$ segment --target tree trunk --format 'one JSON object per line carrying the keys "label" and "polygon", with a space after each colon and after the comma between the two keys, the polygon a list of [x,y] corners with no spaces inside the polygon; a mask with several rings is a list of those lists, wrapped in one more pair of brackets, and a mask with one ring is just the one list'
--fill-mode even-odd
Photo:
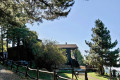
{"label": "tree trunk", "polygon": [[8,51],[8,29],[7,31],[7,39],[6,40],[7,44],[6,45]]}
{"label": "tree trunk", "polygon": [[20,45],[20,39],[18,37],[17,42],[17,47],[21,46]]}
{"label": "tree trunk", "polygon": [[110,80],[111,80],[111,65],[110,68],[110,75],[109,73],[110,76]]}
{"label": "tree trunk", "polygon": [[12,43],[12,47],[15,47],[15,42],[13,38]]}
{"label": "tree trunk", "polygon": [[3,52],[3,34],[2,30],[3,30],[1,26],[1,40],[2,50],[2,54]]}
{"label": "tree trunk", "polygon": [[102,64],[100,67],[100,73],[99,71],[100,75],[104,75],[104,68]]}
{"label": "tree trunk", "polygon": [[20,39],[18,37],[17,42],[17,54],[19,61],[20,59],[20,51],[19,53],[20,45]]}

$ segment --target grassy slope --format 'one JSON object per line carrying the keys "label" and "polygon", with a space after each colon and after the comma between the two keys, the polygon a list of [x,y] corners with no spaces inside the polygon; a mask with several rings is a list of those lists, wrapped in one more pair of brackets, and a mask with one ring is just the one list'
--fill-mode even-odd
{"label": "grassy slope", "polygon": [[[90,72],[89,74],[88,72],[88,76],[95,78],[99,80],[108,80],[109,78],[109,76],[107,75],[103,75],[105,76],[99,75],[99,74],[94,72]],[[111,79],[114,80],[118,80],[115,78]],[[92,80],[94,79],[90,79],[88,80]]]}
{"label": "grassy slope", "polygon": [[[88,80],[108,80],[109,78],[109,76],[107,75],[103,75],[105,76],[100,75],[97,73],[93,72],[89,72],[88,75]],[[61,75],[67,77],[69,78],[72,78],[72,74],[68,73],[65,73]],[[85,78],[84,74],[82,74],[77,77],[79,77],[78,80],[85,80]],[[115,78],[113,79],[111,80],[118,80]],[[75,80],[75,77],[74,78]]]}
{"label": "grassy slope", "polygon": [[99,80],[108,80],[109,76],[105,75],[106,76],[99,75],[99,74],[94,72],[90,72],[89,74],[88,72],[88,76],[95,78]]}
{"label": "grassy slope", "polygon": [[[105,75],[106,76],[102,76],[94,72],[89,72],[88,75],[88,79],[91,80],[95,79],[94,80],[96,79],[101,80],[108,80],[109,78],[109,76]],[[52,74],[48,74],[39,72],[39,78],[42,79],[49,80],[53,80],[53,75]],[[64,77],[71,78],[72,78],[72,76],[71,72],[67,73],[64,73],[58,74]],[[29,71],[28,73],[33,77],[37,77],[37,74],[36,76],[37,72],[35,71]],[[84,74],[81,74],[77,77],[79,77],[78,80],[84,80],[84,76],[85,78]],[[19,71],[25,72],[26,70],[26,68],[20,67],[19,66]],[[15,68],[12,70],[17,70]],[[10,69],[10,68],[11,67],[7,68]],[[75,75],[74,78],[75,80]],[[117,79],[112,79],[115,80]],[[21,75],[20,74],[20,76],[21,76]],[[22,76],[23,76],[23,75],[22,74]]]}

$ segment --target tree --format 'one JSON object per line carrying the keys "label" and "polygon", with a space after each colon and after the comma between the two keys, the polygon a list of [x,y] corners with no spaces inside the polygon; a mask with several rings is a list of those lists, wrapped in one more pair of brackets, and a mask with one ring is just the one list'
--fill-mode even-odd
{"label": "tree", "polygon": [[98,69],[99,73],[103,75],[104,73],[104,67],[103,69],[104,61],[104,56],[109,50],[110,52],[110,49],[114,48],[117,44],[117,39],[116,41],[112,43],[111,40],[110,31],[106,29],[108,28],[103,26],[105,25],[101,22],[103,21],[98,20],[100,19],[96,20],[95,24],[97,25],[93,28],[92,29],[93,33],[92,36],[92,40],[91,38],[92,42],[86,41],[85,40],[86,43],[90,48],[89,54],[93,54],[93,53],[98,55],[97,60],[98,58],[99,64],[97,64]]}
{"label": "tree", "polygon": [[84,65],[83,60],[84,62],[84,59],[81,53],[77,48],[73,53],[73,54],[75,58],[78,62],[80,65]]}
{"label": "tree", "polygon": [[37,67],[42,68],[46,68],[46,69],[51,71],[52,69],[52,67],[56,66],[54,65],[59,66],[66,63],[66,56],[63,55],[64,51],[57,48],[57,45],[56,47],[55,42],[51,41],[47,41],[49,40],[46,41],[42,44],[39,42],[34,45],[32,50],[34,54],[35,58],[35,63]]}
{"label": "tree", "polygon": [[100,59],[98,54],[92,53],[90,54],[89,54],[85,56],[86,60],[84,60],[84,63],[87,65],[89,65],[93,67],[97,67],[99,64]]}
{"label": "tree", "polygon": [[48,20],[52,20],[56,19],[60,17],[64,17],[67,16],[71,9],[70,7],[74,4],[74,0],[1,0],[0,3],[1,7],[0,5],[0,23],[6,23],[14,25],[17,25],[18,23],[20,24],[24,24],[28,22],[32,22],[37,21],[42,22],[44,18],[45,19]]}
{"label": "tree", "polygon": [[20,46],[20,42],[21,43],[25,46],[32,46],[30,45],[34,42],[35,43],[37,41],[38,37],[36,32],[34,31],[30,31],[29,28],[28,28],[24,25],[20,26],[22,27],[15,27],[13,26],[9,27],[7,33],[8,33],[7,37],[10,43],[11,42],[14,44],[12,45],[17,44],[17,46]]}
{"label": "tree", "polygon": [[115,49],[117,50],[107,52],[104,56],[105,64],[106,66],[110,67],[110,80],[111,80],[111,67],[120,67],[120,64],[118,64],[119,58],[119,49]]}

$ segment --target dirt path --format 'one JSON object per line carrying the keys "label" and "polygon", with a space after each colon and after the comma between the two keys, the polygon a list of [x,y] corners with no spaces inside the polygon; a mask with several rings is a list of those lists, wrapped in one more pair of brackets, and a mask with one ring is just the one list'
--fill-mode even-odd
{"label": "dirt path", "polygon": [[9,70],[7,70],[0,65],[0,80],[21,80],[23,79],[19,79],[21,78],[15,74],[13,74],[15,73]]}
{"label": "dirt path", "polygon": [[95,78],[88,75],[88,79],[93,80],[101,80],[96,78]]}

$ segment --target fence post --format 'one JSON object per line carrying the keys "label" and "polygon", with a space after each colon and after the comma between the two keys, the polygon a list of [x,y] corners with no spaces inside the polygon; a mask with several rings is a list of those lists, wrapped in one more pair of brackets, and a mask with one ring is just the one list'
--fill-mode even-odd
{"label": "fence post", "polygon": [[84,67],[86,67],[85,72],[85,80],[88,80],[87,73],[87,66]]}
{"label": "fence post", "polygon": [[7,68],[9,64],[8,65],[9,60],[7,58]]}
{"label": "fence post", "polygon": [[118,80],[120,80],[120,76],[118,72]]}
{"label": "fence post", "polygon": [[6,61],[6,65],[8,68],[8,58]]}
{"label": "fence post", "polygon": [[25,76],[26,77],[27,77],[29,68],[28,69],[28,64],[27,66]]}
{"label": "fence post", "polygon": [[39,80],[39,67],[37,67],[37,80]]}
{"label": "fence post", "polygon": [[11,69],[12,71],[13,60],[11,63]]}
{"label": "fence post", "polygon": [[85,80],[88,80],[87,73],[87,71],[85,71]]}
{"label": "fence post", "polygon": [[17,65],[16,72],[17,74],[18,70],[19,65],[17,63],[16,67]]}
{"label": "fence post", "polygon": [[73,80],[74,72],[74,68],[72,66],[72,80]]}
{"label": "fence post", "polygon": [[54,80],[57,80],[56,72],[56,68],[54,71]]}
{"label": "fence post", "polygon": [[2,63],[4,66],[4,57],[3,59],[3,63]]}

